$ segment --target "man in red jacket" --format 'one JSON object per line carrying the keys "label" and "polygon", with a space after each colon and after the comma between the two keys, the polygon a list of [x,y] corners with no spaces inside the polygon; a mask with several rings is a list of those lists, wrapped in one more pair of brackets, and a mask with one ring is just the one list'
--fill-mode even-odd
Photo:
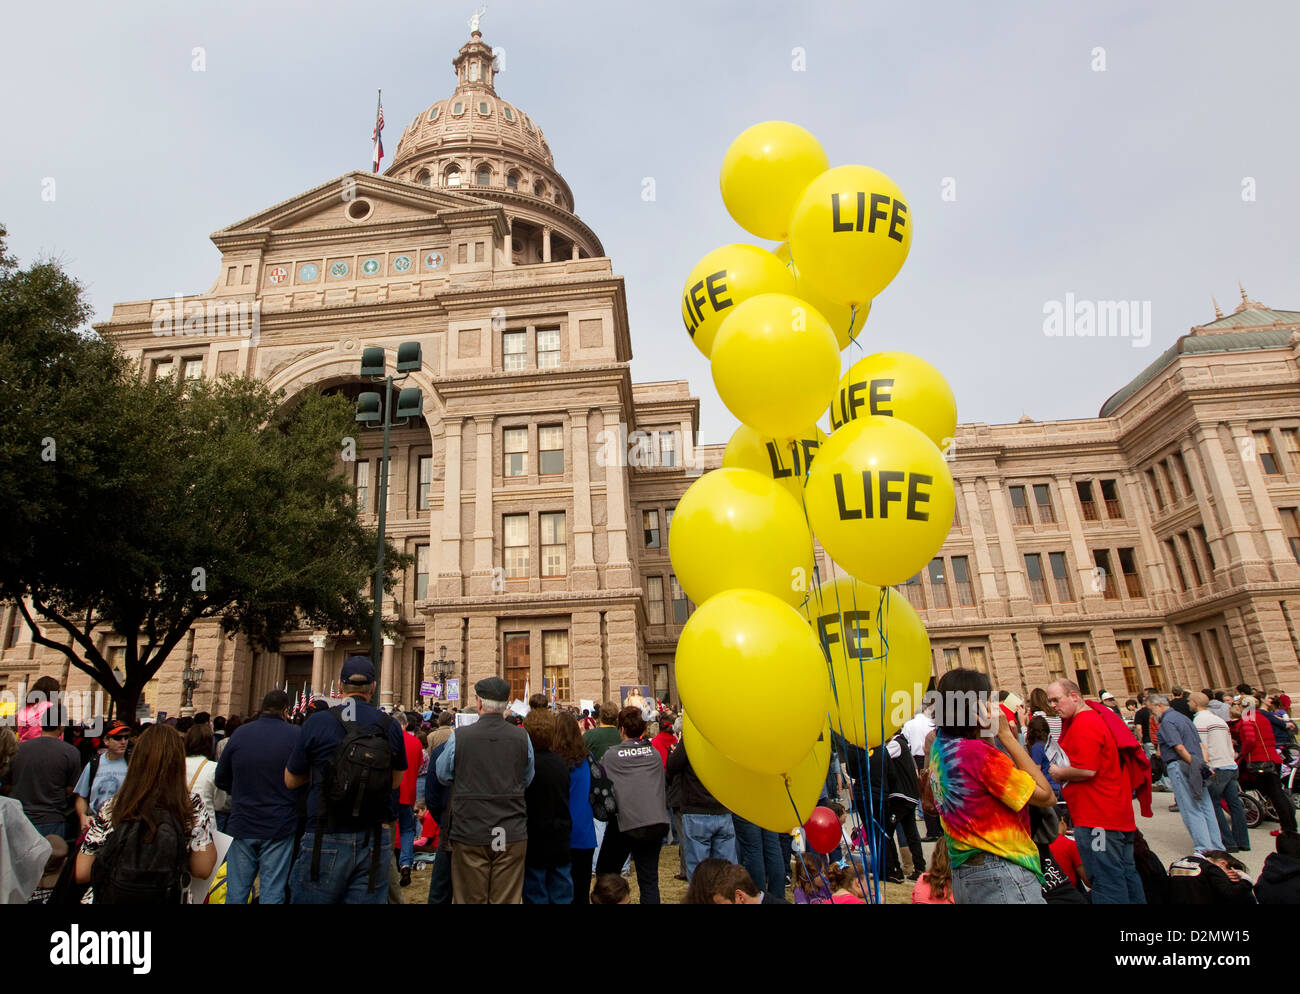
{"label": "man in red jacket", "polygon": [[1075,837],[1085,872],[1092,885],[1093,904],[1146,904],[1145,894],[1134,863],[1133,847],[1136,828],[1132,800],[1133,784],[1121,764],[1119,748],[1103,717],[1084,704],[1079,686],[1067,680],[1054,682],[1047,690],[1048,701],[1062,719],[1060,745],[1072,763],[1067,767],[1051,766],[1048,774],[1060,784],[1075,828]]}

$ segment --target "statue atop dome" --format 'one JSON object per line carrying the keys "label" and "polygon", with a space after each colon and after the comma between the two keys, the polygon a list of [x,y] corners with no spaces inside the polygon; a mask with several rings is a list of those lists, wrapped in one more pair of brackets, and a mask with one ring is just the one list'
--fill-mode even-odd
{"label": "statue atop dome", "polygon": [[472,34],[479,34],[481,18],[486,12],[488,8],[485,3],[479,10],[472,15],[468,22]]}

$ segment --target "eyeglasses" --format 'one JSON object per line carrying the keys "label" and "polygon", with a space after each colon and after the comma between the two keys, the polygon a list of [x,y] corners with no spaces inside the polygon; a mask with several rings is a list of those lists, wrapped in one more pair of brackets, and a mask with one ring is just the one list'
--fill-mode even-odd
{"label": "eyeglasses", "polygon": [[118,734],[116,735],[111,735],[106,738],[111,741],[126,741],[130,738],[129,734]]}

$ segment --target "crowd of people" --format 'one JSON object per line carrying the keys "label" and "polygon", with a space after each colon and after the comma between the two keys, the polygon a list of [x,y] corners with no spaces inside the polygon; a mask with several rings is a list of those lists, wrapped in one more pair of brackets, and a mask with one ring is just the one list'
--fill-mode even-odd
{"label": "crowd of people", "polygon": [[[0,736],[0,903],[402,903],[418,866],[430,870],[427,903],[616,904],[638,902],[661,903],[661,857],[673,843],[685,903],[870,903],[881,900],[883,884],[903,885],[913,903],[1300,903],[1300,842],[1289,785],[1281,779],[1298,754],[1289,698],[1279,693],[1148,688],[1123,706],[1106,691],[1093,701],[1067,679],[1020,695],[992,687],[985,673],[959,669],[945,673],[916,714],[878,748],[866,750],[833,733],[833,755],[819,803],[841,821],[838,844],[825,854],[808,847],[805,834],[768,831],[726,808],[695,773],[675,714],[602,703],[593,713],[556,707],[541,694],[514,710],[508,682],[494,676],[477,682],[473,711],[386,712],[370,704],[378,682],[370,659],[353,655],[341,667],[342,703],[318,700],[295,713],[284,690],[268,692],[254,717],[196,715],[142,726],[110,721],[96,739],[64,724],[57,710],[30,704]],[[1149,815],[1154,791],[1171,793],[1191,845],[1168,864],[1154,853],[1138,828],[1133,805]],[[1236,854],[1252,848],[1243,794],[1280,823],[1262,873],[1253,881]],[[33,696],[51,700],[59,685],[47,676],[33,686]]]}

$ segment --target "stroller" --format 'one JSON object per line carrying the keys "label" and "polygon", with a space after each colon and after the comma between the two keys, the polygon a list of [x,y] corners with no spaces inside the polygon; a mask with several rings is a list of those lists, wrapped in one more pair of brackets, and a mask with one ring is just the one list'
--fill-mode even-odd
{"label": "stroller", "polygon": [[[1250,772],[1243,767],[1239,774],[1239,786],[1248,828],[1254,828],[1260,825],[1265,818],[1275,821],[1279,820],[1271,800],[1260,788],[1258,774]],[[1284,759],[1282,763],[1276,764],[1284,795],[1294,808],[1300,807],[1295,793],[1300,787],[1300,746],[1287,746],[1283,748]]]}

